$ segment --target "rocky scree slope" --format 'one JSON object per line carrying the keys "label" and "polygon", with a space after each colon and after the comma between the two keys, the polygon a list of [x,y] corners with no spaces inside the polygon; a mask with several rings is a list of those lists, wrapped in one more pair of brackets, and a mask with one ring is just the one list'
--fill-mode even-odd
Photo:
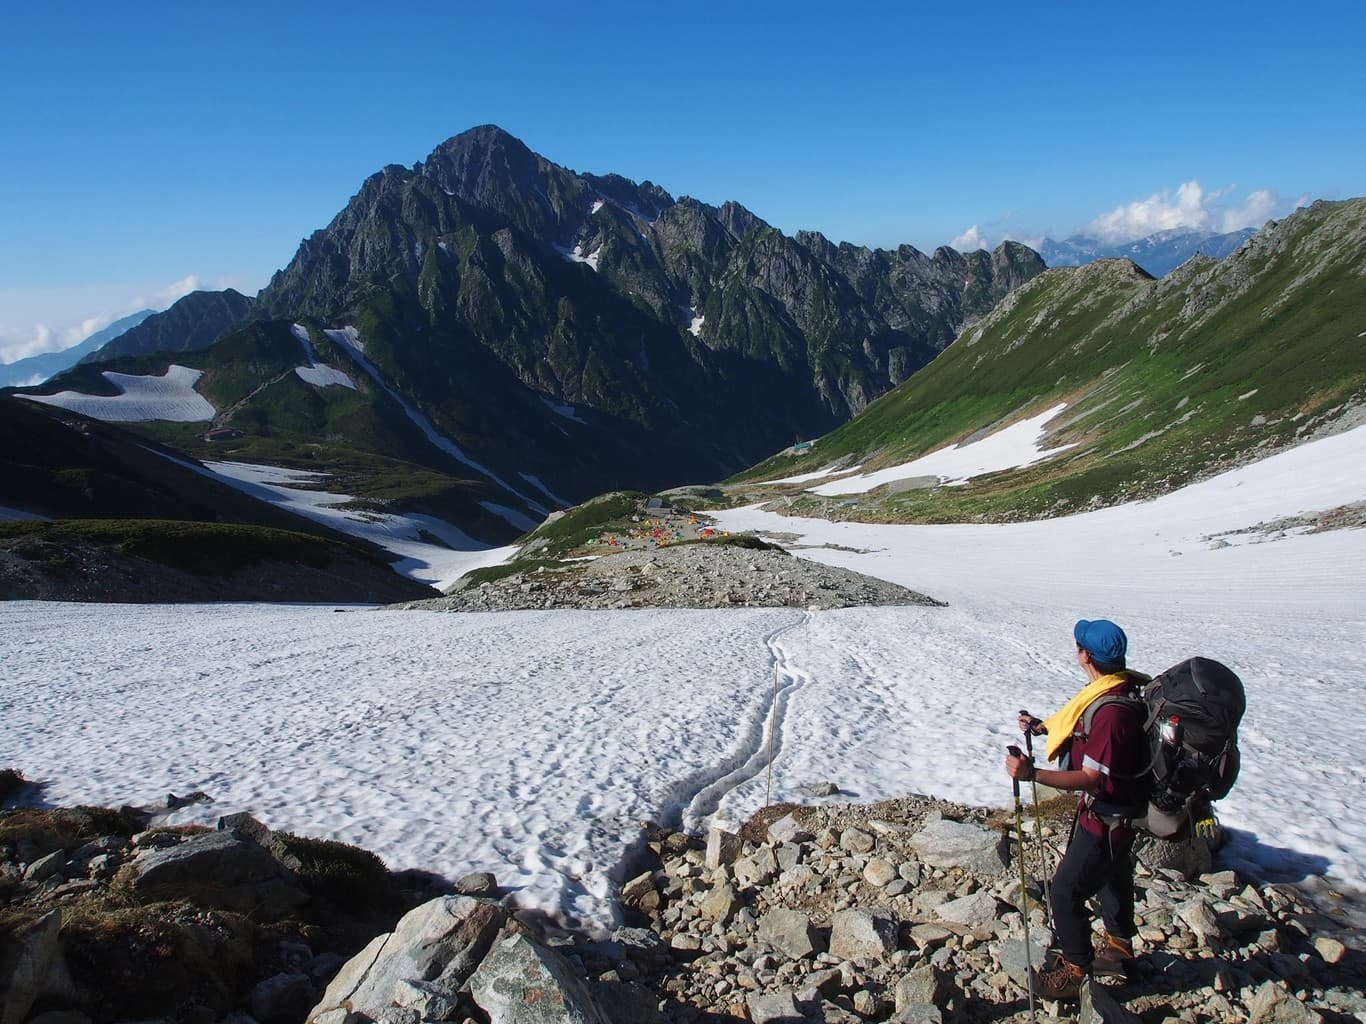
{"label": "rocky scree slope", "polygon": [[848,570],[801,559],[777,548],[753,549],[725,543],[700,542],[609,554],[586,560],[534,568],[492,581],[474,582],[441,598],[406,602],[398,607],[409,610],[467,611],[496,611],[562,608],[583,609],[762,607],[783,607],[823,609],[876,605],[937,605],[937,601],[898,585]]}
{"label": "rocky scree slope", "polygon": [[[1021,853],[1007,815],[911,796],[867,807],[833,803],[813,807],[768,809],[734,835],[714,831],[705,845],[693,837],[663,831],[647,845],[659,861],[623,885],[622,900],[641,911],[667,947],[669,964],[655,970],[665,989],[699,1017],[672,1013],[668,1019],[841,1022],[1028,1021],[1022,912],[1031,916],[1032,963],[1039,963],[1048,928],[1038,893],[1023,894],[1016,859]],[[1214,865],[1210,845],[1149,841],[1139,849],[1136,959],[1128,977],[1097,978],[1083,993],[1080,1021],[1244,1020],[1261,1023],[1358,1020],[1366,1010],[1361,933],[1328,901],[1320,905],[1294,886],[1260,884]],[[1050,865],[1056,864],[1066,840],[1072,798],[1064,795],[1047,808],[1040,828]],[[1037,880],[1039,844],[1028,821],[1027,872]],[[1046,1019],[1068,1018],[1069,1007],[1044,1002]]]}
{"label": "rocky scree slope", "polygon": [[[33,1024],[59,1013],[66,1024],[142,1018],[272,1024],[577,1021],[591,1024],[673,1022],[978,1022],[1027,1020],[1021,912],[1031,914],[1031,937],[1042,944],[1046,922],[1036,893],[1022,892],[1005,814],[914,796],[871,805],[776,806],[758,814],[736,836],[714,829],[706,839],[643,823],[636,867],[619,892],[630,923],[606,935],[569,932],[514,908],[492,874],[469,874],[451,885],[415,874],[392,876],[372,855],[338,844],[274,833],[245,814],[226,816],[215,831],[147,827],[147,811],[23,810],[0,812],[0,931],[7,937],[0,963],[5,1020]],[[1153,843],[1140,850],[1138,957],[1128,978],[1099,978],[1082,994],[1081,1021],[1244,1020],[1260,1024],[1352,1021],[1366,1013],[1361,937],[1324,893],[1315,900],[1294,886],[1261,884],[1214,867],[1208,845]],[[1040,820],[1042,840],[1054,862],[1066,837],[1066,810],[1055,807]],[[160,813],[207,796],[168,797]],[[1032,874],[1038,847],[1031,826],[1027,864]],[[1050,1020],[1067,1008],[1043,1003]]]}

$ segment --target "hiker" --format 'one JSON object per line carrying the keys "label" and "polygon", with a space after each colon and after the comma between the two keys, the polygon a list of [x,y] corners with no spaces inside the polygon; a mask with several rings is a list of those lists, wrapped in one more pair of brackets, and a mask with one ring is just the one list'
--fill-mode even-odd
{"label": "hiker", "polygon": [[[1006,772],[1014,780],[1031,781],[1081,794],[1068,845],[1049,888],[1057,953],[1036,972],[1037,991],[1051,999],[1075,998],[1088,973],[1118,973],[1132,957],[1132,938],[1135,933],[1132,848],[1136,832],[1124,824],[1107,824],[1097,814],[1096,804],[1130,806],[1142,793],[1138,777],[1147,760],[1143,715],[1129,704],[1108,704],[1096,710],[1089,734],[1082,735],[1084,711],[1097,699],[1112,695],[1136,695],[1148,677],[1126,669],[1127,636],[1113,621],[1079,620],[1074,627],[1077,660],[1089,683],[1046,721],[1022,711],[1018,719],[1021,729],[1037,736],[1046,734],[1046,760],[1060,762],[1057,769],[1039,769],[1028,756],[1007,756]],[[1098,896],[1105,931],[1092,945],[1089,899]]]}

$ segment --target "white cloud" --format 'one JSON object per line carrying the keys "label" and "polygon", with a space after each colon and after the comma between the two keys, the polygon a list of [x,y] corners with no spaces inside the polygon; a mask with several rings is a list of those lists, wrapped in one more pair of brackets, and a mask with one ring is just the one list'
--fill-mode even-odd
{"label": "white cloud", "polygon": [[[0,364],[7,364],[31,356],[64,350],[79,343],[117,319],[142,309],[162,310],[201,286],[199,276],[191,274],[164,286],[146,285],[130,288],[111,285],[88,289],[78,287],[47,289],[26,295],[22,290],[0,289],[0,305],[28,311],[43,319],[27,328],[0,324]],[[68,309],[81,306],[103,308],[107,311],[61,327],[51,327],[53,307]]]}
{"label": "white cloud", "polygon": [[979,229],[979,225],[974,224],[964,232],[950,241],[949,247],[961,252],[971,252],[980,249],[990,250],[992,246],[987,236]]}
{"label": "white cloud", "polygon": [[1158,231],[1176,228],[1202,229],[1208,226],[1209,214],[1205,208],[1206,195],[1198,181],[1190,181],[1179,186],[1175,196],[1166,191],[1154,194],[1145,199],[1122,205],[1100,216],[1087,225],[1086,232],[1107,242],[1118,243],[1146,236]]}
{"label": "white cloud", "polygon": [[1175,192],[1163,191],[1140,200],[1121,205],[1093,220],[1083,229],[1085,233],[1112,244],[1130,241],[1164,230],[1178,229],[1229,232],[1248,227],[1258,227],[1285,207],[1274,190],[1262,189],[1248,194],[1240,203],[1233,200],[1237,185],[1207,192],[1197,179],[1181,183]]}
{"label": "white cloud", "polygon": [[31,336],[26,338],[0,329],[0,363],[7,364],[24,358],[59,350],[64,347],[60,342],[54,339],[53,331],[45,324],[35,324]]}
{"label": "white cloud", "polygon": [[141,309],[151,308],[157,310],[163,310],[200,287],[200,281],[197,275],[192,274],[147,294],[140,294],[131,299],[128,304],[128,312],[134,312]]}
{"label": "white cloud", "polygon": [[1263,189],[1252,192],[1242,204],[1224,210],[1221,219],[1221,230],[1226,233],[1240,230],[1247,227],[1259,227],[1273,217],[1279,202],[1274,191]]}

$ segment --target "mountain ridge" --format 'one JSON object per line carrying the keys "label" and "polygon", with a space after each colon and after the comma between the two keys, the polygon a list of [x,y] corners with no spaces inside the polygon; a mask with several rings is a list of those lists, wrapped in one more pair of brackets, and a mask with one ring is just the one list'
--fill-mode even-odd
{"label": "mountain ridge", "polygon": [[1038,446],[1056,455],[1026,468],[991,473],[954,488],[912,479],[844,502],[801,496],[796,505],[823,514],[880,520],[950,521],[1051,516],[1161,493],[1229,466],[1361,421],[1366,400],[1366,355],[1354,329],[1366,307],[1366,198],[1333,203],[1320,201],[1268,226],[1224,260],[1197,257],[1159,280],[1128,260],[1103,260],[1075,268],[1053,268],[1013,292],[929,367],[801,454],[775,456],[735,479],[743,487],[792,475],[859,464],[864,472],[894,466],[955,444],[962,446],[1062,401],[1068,409],[1050,423]]}

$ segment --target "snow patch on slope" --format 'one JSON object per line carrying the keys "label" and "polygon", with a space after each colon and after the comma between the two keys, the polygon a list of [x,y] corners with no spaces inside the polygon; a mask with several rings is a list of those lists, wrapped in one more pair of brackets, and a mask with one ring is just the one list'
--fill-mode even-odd
{"label": "snow patch on slope", "polygon": [[139,422],[157,420],[176,422],[207,422],[212,420],[216,412],[214,406],[193,388],[204,372],[172,363],[162,376],[141,376],[105,371],[101,374],[121,393],[115,396],[90,395],[72,391],[65,391],[50,395],[19,395],[24,399],[58,407],[107,422]]}
{"label": "snow patch on slope", "polygon": [[291,327],[291,332],[302,344],[309,365],[295,367],[296,374],[306,382],[320,388],[335,385],[357,390],[355,383],[346,373],[327,364],[318,362],[317,355],[305,326],[295,322]]}
{"label": "snow patch on slope", "polygon": [[355,501],[354,496],[314,488],[328,479],[328,474],[234,462],[212,462],[204,464],[216,477],[249,494],[351,536],[370,541],[402,558],[394,567],[400,574],[444,589],[470,570],[504,561],[515,548],[493,548],[479,542],[443,519],[414,513],[395,514],[371,512],[342,507]]}
{"label": "snow patch on slope", "polygon": [[1046,425],[1066,408],[1065,402],[1031,418],[1020,421],[975,442],[937,450],[907,463],[809,489],[814,493],[829,496],[865,493],[881,485],[910,478],[933,476],[942,484],[959,485],[978,475],[1029,466],[1076,446],[1069,444],[1043,451],[1039,446],[1046,434]]}
{"label": "snow patch on slope", "polygon": [[332,340],[350,350],[358,365],[401,406],[411,422],[421,430],[431,444],[492,481],[522,501],[531,509],[543,515],[549,511],[538,502],[530,498],[505,481],[491,470],[465,454],[459,446],[441,434],[426,416],[407,402],[383,377],[378,368],[365,357],[363,346],[358,330],[353,326],[347,326],[340,329],[329,329],[324,332]]}
{"label": "snow patch on slope", "polygon": [[550,397],[542,395],[540,399],[551,411],[562,417],[578,423],[587,425],[588,421],[582,418],[572,404],[559,401]]}

